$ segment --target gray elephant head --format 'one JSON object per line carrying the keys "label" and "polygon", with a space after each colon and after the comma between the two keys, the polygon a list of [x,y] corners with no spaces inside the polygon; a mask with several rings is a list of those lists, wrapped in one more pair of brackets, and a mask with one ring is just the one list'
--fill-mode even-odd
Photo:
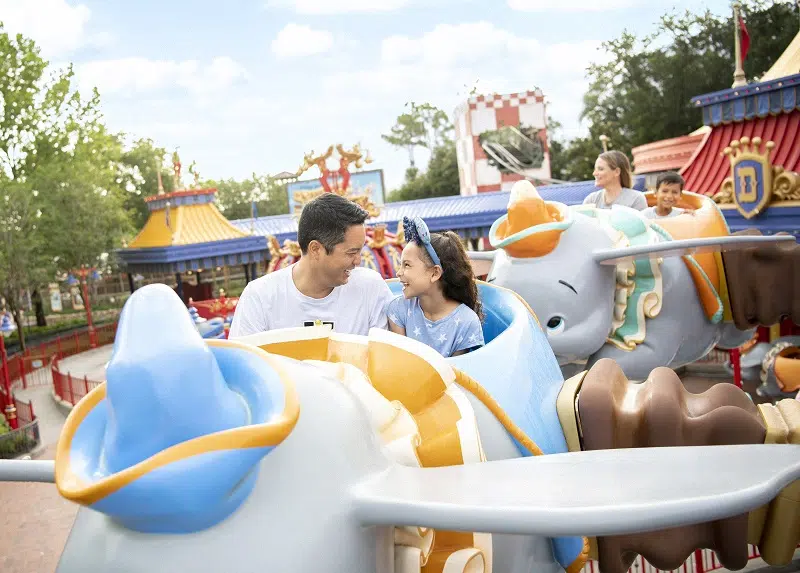
{"label": "gray elephant head", "polygon": [[507,215],[497,220],[490,232],[490,241],[497,249],[487,280],[516,292],[529,303],[547,334],[549,342],[561,365],[588,357],[603,346],[610,332],[614,312],[615,266],[600,265],[593,257],[593,249],[610,249],[613,245],[613,235],[595,220],[560,203],[544,202],[530,182],[520,181],[513,187]]}

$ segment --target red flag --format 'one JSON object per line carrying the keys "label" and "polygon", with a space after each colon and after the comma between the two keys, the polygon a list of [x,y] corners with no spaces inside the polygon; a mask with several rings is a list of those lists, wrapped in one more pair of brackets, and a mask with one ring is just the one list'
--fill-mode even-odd
{"label": "red flag", "polygon": [[750,38],[743,18],[739,15],[740,41],[740,49],[741,61],[743,65],[750,46]]}

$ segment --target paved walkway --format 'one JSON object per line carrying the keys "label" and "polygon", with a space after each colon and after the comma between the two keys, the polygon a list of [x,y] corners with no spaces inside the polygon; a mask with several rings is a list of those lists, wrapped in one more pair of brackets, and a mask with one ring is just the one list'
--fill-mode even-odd
{"label": "paved walkway", "polygon": [[55,446],[61,433],[61,429],[66,418],[65,411],[58,407],[52,397],[52,385],[46,386],[37,386],[15,392],[15,396],[20,399],[31,402],[33,406],[35,416],[39,422],[39,428],[42,446],[46,447],[51,445]]}
{"label": "paved walkway", "polygon": [[59,361],[59,370],[64,374],[69,373],[75,378],[82,378],[85,376],[91,381],[105,381],[105,366],[110,359],[113,349],[113,345],[106,345],[101,347],[77,354],[63,359]]}
{"label": "paved walkway", "polygon": [[[78,507],[60,496],[54,485],[37,483],[1,483],[0,488],[0,555],[0,570],[4,573],[53,573],[59,559],[76,514]],[[35,459],[55,459],[55,445],[53,444],[37,455]]]}

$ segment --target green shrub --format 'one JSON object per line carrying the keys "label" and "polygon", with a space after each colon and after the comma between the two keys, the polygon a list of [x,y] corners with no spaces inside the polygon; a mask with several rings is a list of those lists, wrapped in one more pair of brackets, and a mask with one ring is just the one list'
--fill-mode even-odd
{"label": "green shrub", "polygon": [[11,432],[4,418],[0,427],[0,459],[11,459],[29,452],[33,450],[37,445],[36,432],[34,427],[21,432]]}

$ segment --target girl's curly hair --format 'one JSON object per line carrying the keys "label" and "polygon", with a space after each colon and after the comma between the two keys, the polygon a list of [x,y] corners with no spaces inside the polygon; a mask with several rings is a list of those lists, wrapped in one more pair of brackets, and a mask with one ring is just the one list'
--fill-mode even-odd
{"label": "girl's curly hair", "polygon": [[[473,270],[465,249],[459,236],[453,230],[442,233],[430,233],[432,246],[440,260],[442,269],[442,280],[443,293],[447,298],[463,303],[474,311],[482,322],[484,317]],[[420,248],[421,256],[429,266],[433,267],[434,263],[417,233],[415,227],[411,224],[413,231],[406,235],[407,240],[415,242]]]}

